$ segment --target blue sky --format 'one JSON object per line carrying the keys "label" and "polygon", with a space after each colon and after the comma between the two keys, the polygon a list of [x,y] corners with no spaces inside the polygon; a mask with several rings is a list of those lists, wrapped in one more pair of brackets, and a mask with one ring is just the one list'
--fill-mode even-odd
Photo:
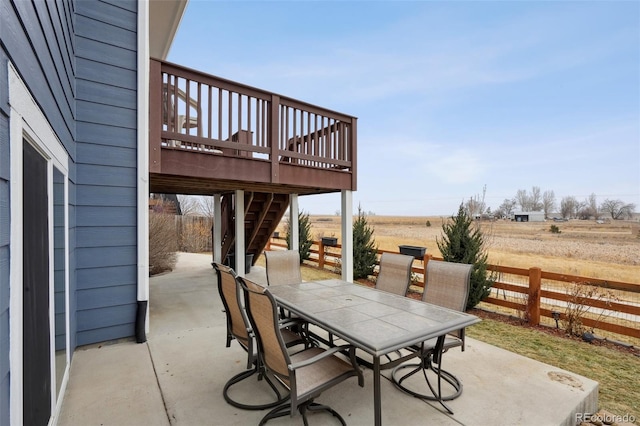
{"label": "blue sky", "polygon": [[[358,191],[354,193],[354,205],[380,215],[453,215],[460,203],[486,190],[486,204],[494,209],[521,189],[553,190],[558,203],[566,195],[583,200],[595,192],[599,204],[607,198],[633,203],[640,212],[640,2],[520,1],[465,2],[449,1],[376,2],[313,1],[263,2],[191,0],[167,60],[358,117]],[[340,208],[340,195],[301,197],[300,207],[311,214],[332,214]]]}

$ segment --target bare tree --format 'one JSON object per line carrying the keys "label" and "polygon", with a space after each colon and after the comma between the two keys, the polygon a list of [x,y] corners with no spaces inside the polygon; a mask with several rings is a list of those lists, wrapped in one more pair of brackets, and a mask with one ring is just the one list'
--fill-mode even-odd
{"label": "bare tree", "polygon": [[213,196],[203,196],[201,197],[200,198],[200,213],[205,216],[211,218],[213,218],[214,214],[214,200]]}
{"label": "bare tree", "polygon": [[521,211],[528,211],[530,205],[529,201],[529,197],[526,190],[520,189],[519,189],[516,194],[515,199],[520,208]]}
{"label": "bare tree", "polygon": [[532,189],[530,197],[530,210],[533,211],[539,211],[543,210],[543,205],[542,200],[541,191],[539,187],[533,186]]}
{"label": "bare tree", "polygon": [[556,206],[555,199],[555,195],[553,190],[548,190],[543,193],[542,198],[542,207],[546,218],[548,218],[549,214],[555,210]]}
{"label": "bare tree", "polygon": [[604,214],[609,214],[613,220],[619,220],[625,218],[632,218],[635,208],[635,204],[626,204],[621,200],[615,200],[605,199],[600,206],[600,211]]}
{"label": "bare tree", "polygon": [[465,204],[466,211],[470,218],[474,218],[479,216],[485,212],[485,206],[486,183],[483,188],[483,192],[482,197],[477,194],[469,199]]}
{"label": "bare tree", "polygon": [[199,215],[200,204],[197,196],[189,195],[178,195],[178,199],[182,211],[182,215],[188,216],[191,215]]}
{"label": "bare tree", "polygon": [[575,218],[577,214],[578,206],[579,204],[577,200],[574,196],[567,196],[563,197],[560,203],[560,211],[563,218]]}
{"label": "bare tree", "polygon": [[598,219],[600,215],[598,209],[596,195],[595,193],[592,193],[587,199],[579,204],[577,214],[580,219],[589,219],[591,218]]}
{"label": "bare tree", "polygon": [[521,189],[517,191],[515,199],[520,206],[522,211],[543,211],[543,206],[541,192],[539,187],[534,186],[529,194],[526,190]]}
{"label": "bare tree", "polygon": [[516,199],[504,199],[503,203],[498,207],[498,212],[495,214],[504,217],[511,217],[511,215],[514,211],[514,209],[517,204],[517,203]]}

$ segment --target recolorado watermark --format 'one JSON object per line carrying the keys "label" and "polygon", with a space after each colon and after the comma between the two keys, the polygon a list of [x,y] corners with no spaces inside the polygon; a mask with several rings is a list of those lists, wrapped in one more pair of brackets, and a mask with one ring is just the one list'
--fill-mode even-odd
{"label": "recolorado watermark", "polygon": [[583,422],[589,422],[599,424],[629,423],[633,424],[636,420],[635,416],[628,414],[621,415],[617,415],[609,413],[604,413],[600,412],[595,414],[585,413],[576,413],[576,423],[580,424]]}

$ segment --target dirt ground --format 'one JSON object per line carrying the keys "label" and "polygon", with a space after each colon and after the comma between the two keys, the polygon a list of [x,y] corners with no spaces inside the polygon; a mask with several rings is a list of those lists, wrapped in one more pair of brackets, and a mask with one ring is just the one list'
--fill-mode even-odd
{"label": "dirt ground", "polygon": [[[565,222],[517,222],[498,220],[478,222],[486,238],[489,263],[522,268],[539,267],[547,271],[640,284],[640,221],[606,221],[602,224],[592,220],[572,220]],[[379,249],[398,251],[398,245],[413,245],[426,247],[429,254],[440,256],[436,240],[442,239],[442,224],[450,217],[412,217],[368,216],[367,221],[374,231],[374,237]],[[312,239],[319,239],[323,236],[340,238],[340,217],[310,215]],[[552,225],[558,226],[559,234],[550,231]],[[285,229],[282,223],[280,231]]]}

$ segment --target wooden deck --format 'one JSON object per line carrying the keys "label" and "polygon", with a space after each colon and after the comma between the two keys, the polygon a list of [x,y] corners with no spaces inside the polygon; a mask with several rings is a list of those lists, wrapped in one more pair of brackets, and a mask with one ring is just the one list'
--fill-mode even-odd
{"label": "wooden deck", "polygon": [[150,60],[150,80],[149,155],[151,192],[212,195],[238,189],[270,193],[308,194],[355,190],[357,186],[357,118],[272,93],[202,73],[166,62]]}

